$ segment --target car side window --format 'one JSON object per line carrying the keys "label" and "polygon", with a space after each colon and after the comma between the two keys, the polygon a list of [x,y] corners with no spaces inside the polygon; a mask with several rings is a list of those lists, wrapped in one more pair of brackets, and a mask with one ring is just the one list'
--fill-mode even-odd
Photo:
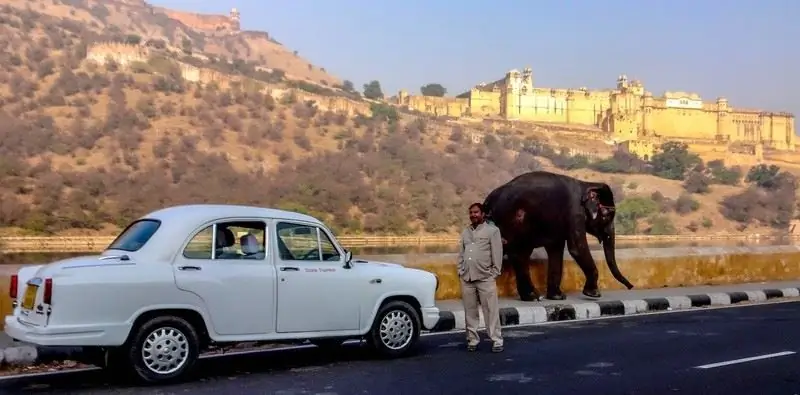
{"label": "car side window", "polygon": [[266,255],[265,241],[266,237],[266,223],[259,221],[223,221],[211,225],[200,231],[190,240],[183,252],[184,257],[190,259],[237,260],[264,260]]}
{"label": "car side window", "polygon": [[319,248],[319,241],[317,235],[317,229],[315,226],[285,222],[279,222],[276,226],[277,241],[279,253],[281,260],[302,261],[320,261]]}
{"label": "car side window", "polygon": [[341,257],[339,253],[334,245],[332,241],[321,228],[319,233],[320,237],[320,242],[322,253],[322,260],[327,261],[339,261]]}

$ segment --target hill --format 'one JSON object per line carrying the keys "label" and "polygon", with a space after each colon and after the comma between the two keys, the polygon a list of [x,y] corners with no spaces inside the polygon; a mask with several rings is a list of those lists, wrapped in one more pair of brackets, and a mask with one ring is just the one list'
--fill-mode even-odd
{"label": "hill", "polygon": [[142,0],[0,0],[0,5],[9,5],[21,10],[32,10],[42,14],[56,17],[71,24],[78,24],[83,29],[96,33],[102,33],[112,41],[121,41],[175,49],[183,56],[203,60],[211,58],[226,61],[238,60],[271,71],[278,71],[293,79],[305,80],[332,86],[342,83],[337,77],[331,75],[323,68],[317,67],[301,57],[298,53],[287,48],[266,32],[241,31],[238,11],[232,10],[230,15],[206,15],[154,6]]}
{"label": "hill", "polygon": [[[607,181],[614,187],[619,208],[618,228],[621,233],[691,233],[785,229],[794,213],[795,178],[774,168],[734,169],[717,162],[705,164],[679,144],[669,144],[648,163],[620,153],[593,160],[552,149],[554,145],[568,147],[572,140],[559,141],[546,130],[496,130],[463,122],[400,112],[383,102],[366,100],[354,92],[291,80],[283,73],[258,69],[253,64],[187,57],[173,47],[131,42],[127,31],[116,25],[87,26],[70,18],[6,5],[0,9],[0,39],[5,49],[0,56],[0,126],[0,224],[7,233],[111,233],[141,214],[166,205],[195,202],[214,202],[268,205],[308,212],[328,221],[341,233],[372,233],[455,232],[466,220],[466,206],[481,199],[492,188],[518,174],[535,169],[550,169],[590,179]],[[81,7],[72,5],[62,10],[65,15],[80,14]],[[59,10],[74,2],[84,6],[85,1],[55,2]]]}

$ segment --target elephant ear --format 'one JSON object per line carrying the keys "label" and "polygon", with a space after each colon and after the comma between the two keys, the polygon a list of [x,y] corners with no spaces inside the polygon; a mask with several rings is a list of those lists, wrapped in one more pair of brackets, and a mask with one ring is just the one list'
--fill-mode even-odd
{"label": "elephant ear", "polygon": [[602,206],[614,209],[615,205],[613,193],[609,185],[604,183],[590,183],[585,187],[582,199],[583,202],[587,202],[591,200],[595,200]]}
{"label": "elephant ear", "polygon": [[613,193],[610,187],[604,183],[587,183],[584,188],[583,195],[581,198],[582,204],[588,211],[592,220],[597,219],[598,215],[602,217],[606,217],[610,214],[613,215],[615,208]]}

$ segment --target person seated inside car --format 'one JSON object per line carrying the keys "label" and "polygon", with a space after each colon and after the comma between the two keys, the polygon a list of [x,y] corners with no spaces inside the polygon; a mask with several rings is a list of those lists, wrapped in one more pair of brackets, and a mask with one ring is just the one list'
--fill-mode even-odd
{"label": "person seated inside car", "polygon": [[233,232],[229,228],[223,227],[217,227],[215,255],[215,259],[239,259],[240,256],[236,250],[232,247],[235,245],[236,239]]}
{"label": "person seated inside car", "polygon": [[255,235],[251,233],[248,233],[240,237],[240,243],[242,254],[243,254],[242,259],[264,259],[265,254],[260,243]]}

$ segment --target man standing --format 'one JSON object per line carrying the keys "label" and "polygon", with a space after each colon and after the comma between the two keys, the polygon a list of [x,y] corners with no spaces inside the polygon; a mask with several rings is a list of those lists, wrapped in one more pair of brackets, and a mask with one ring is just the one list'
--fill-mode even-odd
{"label": "man standing", "polygon": [[495,225],[485,222],[483,208],[481,203],[473,203],[469,208],[469,216],[471,225],[466,227],[461,235],[458,259],[458,273],[461,280],[462,299],[465,311],[465,321],[468,351],[475,351],[480,341],[477,329],[480,321],[479,304],[482,309],[489,337],[493,343],[492,352],[503,352],[503,342],[501,331],[497,287],[495,279],[501,274],[503,253],[502,238],[499,230]]}

